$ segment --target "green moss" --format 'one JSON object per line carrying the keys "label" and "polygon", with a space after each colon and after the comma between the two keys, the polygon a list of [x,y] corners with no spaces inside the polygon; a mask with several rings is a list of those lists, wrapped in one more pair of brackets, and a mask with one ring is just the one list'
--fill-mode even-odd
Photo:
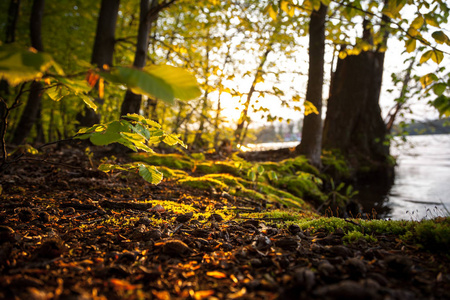
{"label": "green moss", "polygon": [[190,170],[193,168],[194,164],[190,158],[184,155],[178,154],[172,153],[174,154],[162,154],[152,153],[154,154],[146,153],[134,153],[130,155],[133,160],[145,162],[151,165],[160,166],[164,166],[169,168],[186,170]]}
{"label": "green moss", "polygon": [[211,188],[214,188],[220,190],[227,190],[228,186],[222,182],[216,179],[205,177],[206,176],[200,177],[194,177],[188,176],[188,177],[178,180],[178,183],[184,186],[185,186],[207,190]]}
{"label": "green moss", "polygon": [[163,166],[158,166],[157,168],[162,174],[163,172],[163,178],[170,179],[177,179],[187,177],[188,175],[185,171],[173,169]]}
{"label": "green moss", "polygon": [[357,241],[361,239],[364,239],[369,242],[377,242],[378,240],[374,237],[370,235],[361,233],[362,232],[356,231],[351,231],[347,233],[343,238],[344,243],[352,243]]}
{"label": "green moss", "polygon": [[221,173],[225,173],[237,176],[239,175],[241,168],[241,163],[237,162],[229,161],[205,161],[207,162],[202,162],[196,165],[196,172],[198,172],[204,174]]}
{"label": "green moss", "polygon": [[277,183],[277,186],[285,188],[289,192],[296,196],[304,198],[304,197],[308,197],[318,201],[323,202],[327,200],[327,196],[321,192],[319,188],[322,184],[321,178],[318,178],[311,174],[303,172],[299,172],[295,175],[285,176],[279,179]]}
{"label": "green moss", "polygon": [[237,187],[235,186],[243,187],[242,182],[241,184],[239,178],[237,178],[231,175],[227,174],[209,174],[204,176],[206,178],[210,178],[221,181],[223,183],[230,187]]}
{"label": "green moss", "polygon": [[321,156],[321,160],[324,167],[324,171],[336,180],[337,179],[341,180],[350,178],[351,174],[349,166],[344,157],[337,149],[332,151],[328,150],[324,150]]}

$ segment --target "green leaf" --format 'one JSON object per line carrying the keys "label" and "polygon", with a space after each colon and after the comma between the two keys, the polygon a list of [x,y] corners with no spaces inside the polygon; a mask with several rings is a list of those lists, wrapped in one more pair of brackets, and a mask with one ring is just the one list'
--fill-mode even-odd
{"label": "green leaf", "polygon": [[155,97],[171,104],[174,104],[174,92],[170,85],[168,84],[162,79],[146,72],[137,69],[125,67],[115,67],[109,72],[101,72],[100,75],[107,80],[115,83],[124,85],[132,91],[132,93],[145,95],[149,97]]}
{"label": "green leaf", "polygon": [[176,135],[172,134],[171,134],[164,136],[163,142],[169,145],[169,146],[173,146],[174,145],[179,144],[185,148],[187,148],[187,147],[183,142],[183,141],[179,139]]}
{"label": "green leaf", "polygon": [[122,117],[125,118],[136,121],[148,126],[157,128],[161,128],[161,125],[154,121],[146,118],[144,116],[136,114],[128,114],[125,116]]}
{"label": "green leaf", "polygon": [[250,169],[247,174],[247,177],[249,177],[251,181],[255,181],[256,179],[256,172],[252,169]]}
{"label": "green leaf", "polygon": [[108,124],[107,125],[106,129],[102,132],[96,132],[91,135],[90,140],[94,145],[100,145],[98,146],[107,145],[116,142],[118,142],[122,137],[120,133],[122,132],[126,132],[128,129],[128,127],[123,125],[120,121],[114,121]]}
{"label": "green leaf", "polygon": [[0,46],[0,79],[6,79],[11,86],[15,86],[23,82],[40,79],[44,74],[44,72],[50,68],[54,63],[53,59],[48,53],[36,53],[31,51],[20,49],[10,46]]}
{"label": "green leaf", "polygon": [[438,77],[434,74],[432,72],[421,77],[420,80],[421,83],[423,88],[425,88],[432,83],[438,80]]}
{"label": "green leaf", "polygon": [[437,96],[441,96],[445,91],[447,89],[447,85],[446,84],[441,82],[442,83],[437,83],[433,85],[433,91]]}
{"label": "green leaf", "polygon": [[449,41],[449,37],[442,31],[436,31],[434,32],[433,32],[432,36],[438,44],[442,44],[450,42]]}
{"label": "green leaf", "polygon": [[264,167],[262,165],[258,165],[257,170],[258,174],[261,175],[264,173]]}
{"label": "green leaf", "polygon": [[89,96],[82,93],[77,94],[77,96],[81,98],[87,106],[95,111],[97,111],[97,106],[94,101],[92,97]]}
{"label": "green leaf", "polygon": [[47,92],[48,96],[54,101],[58,102],[59,101],[64,97],[71,94],[70,91],[64,86],[58,85],[56,86],[55,86],[48,88],[46,92]]}
{"label": "green leaf", "polygon": [[425,17],[425,22],[429,25],[436,27],[440,27],[439,22],[437,20],[432,14],[429,13],[424,15]]}
{"label": "green leaf", "polygon": [[139,164],[139,174],[143,179],[152,184],[158,184],[162,181],[163,177],[163,174],[157,170],[155,166],[149,166],[143,163]]}
{"label": "green leaf", "polygon": [[435,99],[431,104],[433,106],[437,109],[441,117],[443,116],[450,117],[450,98],[445,96],[446,95],[441,95]]}
{"label": "green leaf", "polygon": [[161,79],[162,80],[171,87],[174,97],[183,101],[194,99],[198,97],[202,94],[197,82],[195,76],[190,73],[186,70],[182,68],[179,68],[167,65],[153,65],[143,69],[150,74]]}
{"label": "green leaf", "polygon": [[277,181],[278,180],[278,176],[276,172],[272,170],[268,173],[268,175],[269,179],[273,181]]}

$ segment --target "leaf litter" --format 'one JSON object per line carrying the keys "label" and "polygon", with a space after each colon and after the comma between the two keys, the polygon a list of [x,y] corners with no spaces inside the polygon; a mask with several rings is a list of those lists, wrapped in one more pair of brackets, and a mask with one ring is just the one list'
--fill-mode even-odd
{"label": "leaf litter", "polygon": [[166,180],[157,186],[146,184],[137,176],[109,176],[91,169],[81,151],[72,148],[53,151],[52,155],[67,164],[74,163],[81,168],[73,169],[61,165],[20,163],[0,175],[2,190],[0,208],[0,298],[9,299],[343,299],[449,299],[448,292],[450,288],[449,257],[445,253],[425,251],[398,239],[397,235],[379,234],[376,242],[362,239],[345,244],[342,230],[316,230],[302,229],[294,223],[289,226],[278,220],[251,217],[247,212],[263,212],[267,209],[256,202],[250,202],[215,194],[210,191],[183,187]]}

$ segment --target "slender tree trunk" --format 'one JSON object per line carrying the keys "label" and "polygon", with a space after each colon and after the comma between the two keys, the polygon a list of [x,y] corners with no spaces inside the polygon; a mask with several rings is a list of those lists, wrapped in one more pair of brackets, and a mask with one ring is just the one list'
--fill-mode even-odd
{"label": "slender tree trunk", "polygon": [[[33,81],[30,86],[30,90],[27,102],[13,136],[12,143],[18,145],[23,143],[31,131],[32,127],[35,123],[37,118],[41,103],[42,87],[43,87],[41,83],[37,81]],[[33,0],[32,10],[30,18],[30,30],[31,46],[41,53],[44,50],[41,35],[42,19],[44,11],[45,0]]]}
{"label": "slender tree trunk", "polygon": [[416,57],[412,58],[409,66],[407,69],[405,77],[403,80],[402,84],[402,88],[399,96],[395,105],[391,110],[390,114],[387,116],[388,120],[386,124],[386,128],[388,132],[391,132],[393,126],[398,114],[402,108],[406,101],[406,94],[408,90],[408,85],[410,81],[411,77],[411,73],[415,62],[415,58]]}
{"label": "slender tree trunk", "polygon": [[[209,91],[207,85],[208,87],[208,81],[210,69],[209,66],[209,61],[210,49],[209,45],[206,45],[206,65],[203,71],[205,75],[204,78],[206,86],[202,103],[202,108],[200,112],[199,124],[199,128],[195,134],[194,140],[192,144],[193,147],[199,149],[203,148],[204,144],[202,137],[205,126],[206,119],[207,117],[208,103],[208,99]],[[209,35],[209,32],[206,34]]]}
{"label": "slender tree trunk", "polygon": [[[140,69],[145,68],[147,54],[149,45],[149,35],[151,28],[153,22],[157,19],[158,11],[154,9],[158,6],[158,0],[140,0],[140,17],[138,33],[136,50],[135,55],[133,66]],[[131,90],[127,90],[124,100],[121,107],[121,115],[125,115],[129,113],[135,113],[139,114],[142,100],[142,95],[134,94]]]}
{"label": "slender tree trunk", "polygon": [[322,122],[322,93],[324,78],[324,63],[325,41],[325,24],[328,7],[321,3],[320,10],[312,12],[310,20],[309,31],[309,65],[308,80],[306,96],[306,101],[310,102],[317,108],[318,114],[313,113],[305,115],[302,130],[302,138],[301,142],[297,147],[297,153],[304,155],[308,158],[311,164],[317,167],[321,167]]}
{"label": "slender tree trunk", "polygon": [[251,99],[255,90],[256,84],[260,76],[262,76],[262,71],[265,64],[267,60],[268,55],[272,50],[272,43],[270,43],[267,49],[264,53],[262,57],[259,65],[256,71],[255,76],[247,96],[246,102],[244,104],[244,108],[242,112],[236,128],[234,133],[235,139],[235,144],[241,144],[243,140],[243,131],[248,118],[248,112],[250,105]]}
{"label": "slender tree trunk", "polygon": [[[7,44],[15,42],[15,34],[17,22],[19,14],[20,2],[19,0],[10,0],[10,3],[8,11],[8,15],[6,24],[5,29],[5,38],[4,43]],[[1,120],[7,114],[6,107],[7,102],[10,95],[9,90],[9,86],[6,80],[0,79],[0,98],[4,100],[0,104],[0,133],[3,133],[6,128],[3,128],[3,124],[6,124],[6,120]]]}
{"label": "slender tree trunk", "polygon": [[[91,60],[91,64],[98,66],[101,70],[106,66],[113,66],[113,58],[115,42],[115,32],[118,12],[119,10],[120,0],[102,0],[98,19],[95,39],[93,49]],[[86,127],[91,126],[96,123],[99,123],[101,116],[92,109],[85,105],[84,110],[84,115],[78,115],[77,118],[81,126]],[[102,99],[96,99],[97,107],[103,103]]]}

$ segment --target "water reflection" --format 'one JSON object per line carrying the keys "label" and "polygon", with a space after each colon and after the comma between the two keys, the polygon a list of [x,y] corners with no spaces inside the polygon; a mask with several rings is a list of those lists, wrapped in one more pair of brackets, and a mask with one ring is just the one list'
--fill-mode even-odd
{"label": "water reflection", "polygon": [[446,210],[450,208],[450,135],[426,135],[422,136],[407,136],[407,143],[391,149],[393,155],[397,156],[398,165],[395,171],[395,180],[393,186],[389,189],[378,186],[372,186],[360,187],[360,195],[365,211],[371,211],[372,207],[376,209],[379,218],[404,219],[419,220],[423,218],[431,218],[448,214]]}

